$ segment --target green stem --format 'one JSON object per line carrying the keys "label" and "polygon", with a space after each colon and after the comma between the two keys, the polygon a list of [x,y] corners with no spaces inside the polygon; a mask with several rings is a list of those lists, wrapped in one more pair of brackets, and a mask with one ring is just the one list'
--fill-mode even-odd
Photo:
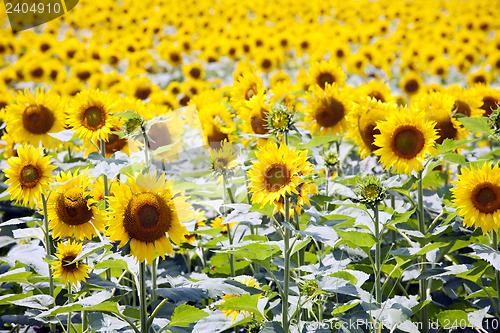
{"label": "green stem", "polygon": [[[418,222],[419,230],[424,236],[426,233],[424,218],[423,197],[423,182],[422,171],[419,171],[418,175],[417,192]],[[419,294],[421,303],[427,301],[427,282],[425,278],[419,280]],[[426,304],[421,310],[421,320],[423,329],[423,333],[428,333],[428,325],[425,323],[428,323],[428,308]],[[421,266],[421,272],[425,271],[425,255],[422,255],[419,259]],[[420,244],[422,248],[425,244],[425,240],[422,240]]]}
{"label": "green stem", "polygon": [[146,264],[143,260],[140,264],[139,278],[140,290],[140,313],[141,329],[141,333],[148,333],[148,324],[147,317],[148,319],[147,310],[146,295],[147,291],[146,286]]}
{"label": "green stem", "polygon": [[376,242],[375,255],[375,282],[376,302],[378,307],[381,307],[382,298],[381,279],[381,241],[379,223],[379,212],[378,205],[373,206],[374,218],[374,230]]}
{"label": "green stem", "polygon": [[[108,179],[106,173],[101,176],[103,177],[104,195],[104,210],[107,210],[108,206],[107,198],[109,197]],[[101,154],[105,159],[106,157],[106,149],[105,151],[106,144],[104,140],[101,140]],[[105,274],[106,280],[110,281],[111,279],[111,273],[110,269],[105,269]]]}
{"label": "green stem", "polygon": [[82,332],[85,333],[88,329],[88,324],[87,311],[81,311],[82,325]]}
{"label": "green stem", "polygon": [[[71,333],[71,323],[72,311],[68,312],[67,327],[67,332],[70,333]],[[72,294],[71,285],[69,282],[67,287],[68,295],[68,303],[71,304],[72,302]]]}
{"label": "green stem", "polygon": [[[235,272],[235,259],[233,254],[229,254],[229,259],[231,276],[233,277],[236,275]],[[226,190],[227,182],[226,175],[224,174],[222,175],[223,181],[223,190],[222,188],[223,194],[223,203],[225,204],[227,203],[227,199]],[[231,234],[231,228],[229,224],[226,224],[227,231],[229,243],[231,245],[233,244],[233,240]],[[222,212],[225,219],[227,215],[225,207],[224,207]]]}
{"label": "green stem", "polygon": [[146,166],[149,166],[149,150],[148,143],[149,145],[148,138],[148,137],[144,128],[142,131],[144,139],[144,146],[145,162]]}
{"label": "green stem", "polygon": [[[45,237],[46,249],[47,257],[50,257],[52,254],[52,241],[51,237],[49,233],[48,208],[47,207],[47,199],[43,193],[41,196],[43,205],[44,217],[43,223],[44,225]],[[50,264],[48,264],[49,268],[49,292],[50,296],[54,299],[54,303],[53,303],[55,306],[54,289],[54,283],[52,273],[52,269]]]}
{"label": "green stem", "polygon": [[157,267],[159,258],[157,257],[155,258],[154,259],[152,265],[152,296],[151,300],[152,302],[156,301],[157,297],[156,293],[157,285]]}
{"label": "green stem", "polygon": [[[500,309],[500,271],[495,269],[495,275],[497,294],[497,309]],[[492,232],[492,246],[495,251],[498,251],[499,247],[498,238],[497,232],[493,231]],[[499,318],[500,320],[500,313],[498,313]]]}

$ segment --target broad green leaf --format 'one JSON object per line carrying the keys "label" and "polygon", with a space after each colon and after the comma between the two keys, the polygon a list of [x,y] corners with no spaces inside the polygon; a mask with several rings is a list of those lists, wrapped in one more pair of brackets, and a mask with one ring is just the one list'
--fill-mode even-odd
{"label": "broad green leaf", "polygon": [[14,269],[7,272],[1,275],[0,276],[0,282],[8,283],[11,282],[20,282],[27,283],[29,277],[34,273],[25,270],[24,268],[17,268],[19,269]]}
{"label": "broad green leaf", "polygon": [[188,327],[190,324],[208,316],[209,314],[206,312],[190,305],[182,304],[175,309],[172,315],[170,323],[167,325],[170,327],[174,326],[179,327]]}
{"label": "broad green leaf", "polygon": [[299,143],[298,148],[303,150],[322,145],[326,143],[327,143],[338,140],[342,137],[339,136],[316,136],[306,143],[300,144]]}
{"label": "broad green leaf", "polygon": [[482,244],[473,244],[470,246],[474,251],[475,252],[469,253],[469,256],[476,256],[490,263],[496,270],[500,270],[500,252],[493,249],[489,246]]}
{"label": "broad green leaf", "polygon": [[36,296],[31,296],[21,299],[8,301],[11,303],[20,306],[42,310],[46,310],[47,309],[53,304],[54,304],[54,298],[48,295],[34,295]]}
{"label": "broad green leaf", "polygon": [[478,140],[479,139],[465,139],[461,140],[445,139],[443,143],[440,145],[436,145],[436,147],[437,151],[441,154],[445,154],[450,152],[461,147],[470,142],[474,142]]}
{"label": "broad green leaf", "polygon": [[461,310],[446,310],[439,313],[436,317],[438,320],[440,325],[445,329],[450,329],[460,327],[465,327],[469,326],[468,316],[466,312]]}
{"label": "broad green leaf", "polygon": [[347,311],[354,307],[360,303],[359,301],[350,301],[350,304],[347,304],[341,305],[337,307],[333,310],[331,314],[334,316],[338,316],[338,315]]}
{"label": "broad green leaf", "polygon": [[221,304],[217,306],[218,309],[223,310],[237,310],[244,311],[252,313],[255,317],[259,319],[263,319],[264,317],[260,312],[257,306],[258,305],[258,301],[261,296],[259,295],[248,295],[244,294],[244,295],[237,296],[229,299],[225,301]]}
{"label": "broad green leaf", "polygon": [[350,231],[336,230],[338,235],[344,240],[349,242],[358,247],[363,248],[371,248],[374,244],[375,246],[376,242],[375,238],[371,234],[358,231]]}
{"label": "broad green leaf", "polygon": [[283,327],[280,325],[282,324],[275,321],[271,322],[265,322],[262,326],[259,333],[284,333]]}
{"label": "broad green leaf", "polygon": [[488,119],[485,117],[472,118],[468,117],[462,117],[458,119],[468,130],[474,133],[479,132],[488,134],[492,131],[488,123]]}

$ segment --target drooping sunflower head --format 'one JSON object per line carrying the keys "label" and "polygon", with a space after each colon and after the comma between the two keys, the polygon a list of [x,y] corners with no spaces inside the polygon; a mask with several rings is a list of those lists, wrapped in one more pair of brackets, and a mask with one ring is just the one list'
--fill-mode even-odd
{"label": "drooping sunflower head", "polygon": [[312,133],[316,133],[320,135],[333,135],[342,134],[346,131],[348,124],[346,117],[350,111],[352,106],[352,101],[349,93],[345,90],[341,90],[335,85],[327,85],[324,91],[318,87],[312,87],[312,94],[306,97],[309,102],[306,108],[306,115],[304,121],[306,125]]}
{"label": "drooping sunflower head", "polygon": [[62,283],[76,286],[81,282],[86,280],[89,276],[88,274],[90,267],[84,264],[81,260],[75,262],[75,260],[81,252],[82,248],[82,244],[77,242],[73,242],[70,240],[65,243],[60,242],[57,247],[57,251],[56,255],[59,260],[52,263],[53,273],[54,277],[60,278]]}
{"label": "drooping sunflower head", "polygon": [[387,115],[398,112],[398,107],[394,104],[386,104],[372,98],[361,98],[359,103],[354,104],[353,111],[349,114],[348,119],[351,124],[347,137],[352,138],[359,147],[358,151],[361,158],[365,158],[371,154],[376,150],[380,148],[374,144],[375,135],[380,134],[379,130],[375,128],[378,121],[386,120]]}
{"label": "drooping sunflower head", "polygon": [[130,242],[130,252],[138,261],[151,263],[157,254],[163,258],[168,254],[173,254],[173,247],[170,240],[177,244],[181,243],[187,231],[181,220],[195,218],[185,197],[179,193],[173,196],[167,183],[164,174],[158,177],[150,174],[146,175],[139,174],[135,177],[128,177],[128,184],[122,184],[117,189],[114,197],[109,198],[110,210],[109,216],[110,224],[107,233],[111,240],[120,242],[120,248]]}
{"label": "drooping sunflower head", "polygon": [[500,169],[498,165],[493,166],[487,162],[480,167],[462,168],[462,175],[458,175],[458,181],[451,181],[456,187],[452,188],[453,198],[453,203],[457,206],[459,215],[464,217],[464,225],[467,227],[475,226],[475,230],[480,226],[484,234],[490,231],[497,232],[500,228]]}
{"label": "drooping sunflower head", "polygon": [[259,72],[253,71],[249,72],[243,72],[233,84],[233,88],[231,92],[231,101],[234,105],[234,106],[237,111],[240,107],[244,106],[245,102],[250,100],[251,98],[259,93],[264,91],[264,84]]}
{"label": "drooping sunflower head", "polygon": [[75,134],[81,138],[88,141],[98,142],[100,140],[108,141],[111,133],[111,113],[113,113],[113,103],[110,96],[106,93],[96,90],[87,89],[80,92],[74,99],[70,107],[68,123],[69,126],[76,130]]}
{"label": "drooping sunflower head", "polygon": [[340,86],[345,85],[346,76],[340,67],[332,61],[321,61],[313,64],[310,69],[310,85],[318,85],[321,89],[325,89],[327,85],[337,84],[335,85]]}
{"label": "drooping sunflower head", "polygon": [[298,187],[302,176],[309,175],[312,171],[312,166],[307,160],[307,153],[304,151],[298,151],[289,148],[286,144],[282,144],[278,147],[275,143],[269,142],[267,145],[263,146],[257,154],[258,161],[254,162],[252,167],[248,173],[250,182],[249,191],[252,192],[252,203],[260,203],[262,207],[268,203],[272,204],[277,202],[287,194],[289,195],[292,193],[299,194]]}
{"label": "drooping sunflower head", "polygon": [[56,239],[68,236],[73,237],[78,240],[91,239],[104,229],[104,220],[103,213],[96,207],[97,201],[93,196],[93,187],[91,179],[86,171],[78,173],[67,172],[63,172],[57,177],[56,181],[62,184],[55,188],[48,201],[48,206],[49,228],[52,232],[52,236]]}
{"label": "drooping sunflower head", "polygon": [[433,145],[438,137],[435,127],[435,122],[426,120],[425,113],[418,110],[414,110],[410,112],[403,111],[389,115],[386,120],[377,122],[377,126],[375,128],[379,130],[380,134],[375,135],[375,139],[374,144],[380,148],[373,153],[379,155],[385,169],[392,168],[397,172],[402,173],[409,174],[413,171],[420,171],[423,167],[423,162],[427,155],[434,151]]}
{"label": "drooping sunflower head", "polygon": [[50,184],[54,178],[50,174],[57,166],[51,165],[50,158],[43,154],[43,148],[37,149],[32,146],[20,146],[17,150],[17,155],[10,158],[7,162],[11,168],[3,170],[8,179],[4,183],[10,184],[7,190],[10,192],[12,198],[26,206],[34,207],[35,201],[40,200],[42,195],[46,195],[50,189]]}
{"label": "drooping sunflower head", "polygon": [[9,104],[5,110],[7,125],[7,130],[17,142],[31,144],[38,148],[41,142],[46,147],[52,147],[60,142],[47,134],[54,133],[64,130],[64,113],[62,103],[60,97],[55,93],[45,93],[43,89],[37,88],[35,92],[27,90],[18,93],[15,98],[14,103]]}
{"label": "drooping sunflower head", "polygon": [[436,141],[437,144],[442,144],[445,139],[461,140],[467,138],[469,134],[468,130],[453,116],[453,112],[455,103],[455,99],[451,95],[444,93],[430,93],[426,94],[423,94],[420,99],[416,101],[413,105],[416,108],[424,111],[428,120],[436,122],[435,127],[437,131],[438,137]]}

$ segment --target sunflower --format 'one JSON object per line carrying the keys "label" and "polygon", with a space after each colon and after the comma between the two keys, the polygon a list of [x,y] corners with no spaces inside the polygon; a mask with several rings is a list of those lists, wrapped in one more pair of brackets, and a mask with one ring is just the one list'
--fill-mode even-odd
{"label": "sunflower", "polygon": [[392,102],[394,98],[392,97],[390,88],[382,81],[372,80],[366,84],[362,85],[358,87],[357,91],[359,91],[360,96],[366,96],[374,99],[378,101],[383,103],[387,103]]}
{"label": "sunflower", "polygon": [[197,80],[203,80],[203,79],[205,75],[203,66],[199,63],[194,62],[188,65],[184,65],[182,69],[183,71],[183,75],[192,79]]}
{"label": "sunflower", "polygon": [[236,110],[245,105],[245,102],[250,100],[251,98],[259,93],[264,91],[264,87],[262,78],[260,77],[260,73],[256,71],[252,71],[250,72],[243,72],[235,81],[232,88],[231,93],[231,102],[233,103]]}
{"label": "sunflower", "polygon": [[408,95],[414,95],[419,92],[419,91],[422,86],[423,82],[422,77],[418,74],[414,72],[410,72],[402,78],[400,82],[400,88]]}
{"label": "sunflower", "polygon": [[80,261],[73,262],[76,257],[81,253],[82,244],[70,240],[65,244],[61,241],[57,247],[57,253],[55,254],[59,260],[52,262],[53,273],[54,277],[59,278],[65,284],[69,283],[72,285],[77,286],[81,281],[85,281],[89,276],[88,273],[91,268]]}
{"label": "sunflower", "polygon": [[447,93],[454,97],[455,101],[453,107],[455,113],[459,113],[467,117],[481,117],[483,114],[483,110],[481,109],[482,103],[481,98],[474,90],[464,89],[457,85],[450,87],[447,91]]}
{"label": "sunflower", "polygon": [[420,100],[416,101],[413,105],[417,108],[424,111],[428,120],[436,122],[435,128],[439,137],[435,140],[437,144],[442,144],[445,139],[461,140],[467,138],[469,135],[469,131],[454,117],[453,112],[455,100],[453,97],[445,93],[429,93],[422,96]]}
{"label": "sunflower", "polygon": [[494,167],[489,163],[485,163],[476,169],[474,167],[462,169],[462,175],[458,175],[458,181],[451,181],[456,187],[452,188],[453,196],[453,203],[457,206],[459,215],[464,217],[464,225],[467,227],[475,226],[475,229],[480,226],[484,234],[490,231],[497,232],[500,227],[500,169],[497,163]]}
{"label": "sunflower", "polygon": [[388,115],[385,121],[377,122],[375,129],[379,130],[380,134],[374,136],[375,138],[374,144],[380,148],[373,153],[379,155],[385,169],[392,167],[396,172],[410,174],[413,170],[420,171],[423,167],[423,161],[427,154],[433,153],[433,146],[438,136],[434,121],[428,122],[424,112],[418,111],[406,112],[402,111]]}
{"label": "sunflower", "polygon": [[111,133],[112,122],[110,113],[112,113],[113,107],[110,96],[106,93],[96,90],[91,90],[87,89],[79,93],[74,99],[70,107],[69,114],[68,125],[77,131],[74,133],[81,138],[88,141],[92,140],[95,144],[100,140],[108,141]]}
{"label": "sunflower", "polygon": [[477,95],[481,98],[482,104],[479,108],[483,110],[483,116],[488,117],[490,116],[492,112],[498,108],[500,104],[500,90],[490,87],[486,85],[479,84],[474,86],[473,89]]}
{"label": "sunflower", "polygon": [[317,62],[312,65],[309,71],[310,73],[310,84],[313,85],[317,84],[321,89],[325,89],[328,84],[335,84],[338,86],[343,86],[345,83],[346,76],[342,69],[332,61],[320,61],[322,62]]}
{"label": "sunflower", "polygon": [[374,136],[381,133],[378,129],[375,129],[378,121],[386,120],[387,115],[398,112],[398,107],[394,104],[386,104],[371,98],[361,98],[360,103],[355,106],[350,114],[349,113],[348,119],[352,126],[350,127],[346,138],[352,138],[359,147],[358,152],[362,160],[381,147],[374,145]]}
{"label": "sunflower", "polygon": [[10,158],[7,162],[11,168],[3,170],[8,179],[4,182],[10,185],[7,190],[11,194],[11,198],[16,199],[16,203],[21,202],[24,206],[34,207],[35,200],[40,200],[42,194],[45,195],[50,191],[50,183],[53,179],[51,172],[57,167],[50,164],[50,158],[43,155],[43,148],[37,149],[32,146],[20,146],[17,150],[17,156]]}
{"label": "sunflower", "polygon": [[307,160],[307,151],[298,151],[289,148],[286,144],[282,144],[278,147],[274,142],[269,142],[256,153],[258,161],[254,162],[248,173],[250,184],[249,191],[253,193],[252,198],[252,203],[260,203],[262,208],[268,203],[275,205],[274,214],[280,209],[275,204],[287,194],[295,193],[299,194],[298,187],[302,179],[301,176],[310,174],[312,171],[312,166]]}
{"label": "sunflower", "polygon": [[225,234],[228,230],[228,225],[231,230],[237,223],[238,222],[236,222],[225,224],[221,224],[225,221],[224,220],[222,217],[218,217],[211,221],[211,227],[215,229],[219,228],[223,229],[221,231],[221,233]]}
{"label": "sunflower", "polygon": [[23,143],[29,143],[38,148],[41,142],[44,147],[50,147],[59,142],[47,133],[55,133],[64,130],[64,117],[63,106],[58,95],[45,93],[43,89],[37,88],[35,93],[26,89],[16,95],[14,102],[6,106],[5,110],[7,125],[6,129],[16,142]]}
{"label": "sunflower", "polygon": [[326,136],[331,135],[343,134],[346,130],[348,125],[346,118],[351,108],[351,101],[347,93],[338,89],[337,85],[333,84],[334,85],[327,85],[324,90],[320,89],[319,86],[313,86],[311,89],[312,94],[307,96],[306,98],[309,102],[305,110],[306,114],[304,121],[308,126],[311,132]]}
{"label": "sunflower", "polygon": [[[252,277],[246,277],[241,277],[235,278],[235,280],[249,287],[254,287],[252,288],[260,289],[260,283],[258,283],[256,279]],[[239,314],[242,313],[245,318],[247,315],[247,311],[241,310],[234,310],[226,309],[228,310],[223,309],[222,311],[226,318],[230,316],[231,316],[232,322],[234,322]],[[230,294],[226,294],[222,296],[223,301],[226,301],[233,298],[238,297],[238,295]],[[262,294],[258,294],[259,299],[260,298],[264,297],[263,296]],[[248,315],[250,314],[249,312]]]}
{"label": "sunflower", "polygon": [[236,160],[237,156],[237,152],[234,145],[226,141],[222,141],[220,149],[210,149],[211,164],[212,170],[215,174],[222,175],[229,175],[233,174],[238,166]]}
{"label": "sunflower", "polygon": [[63,172],[57,176],[56,181],[62,184],[55,188],[48,201],[48,206],[49,228],[52,232],[52,236],[56,239],[68,236],[73,237],[78,240],[91,239],[104,229],[104,217],[101,211],[97,207],[97,201],[93,196],[93,186],[87,172],[77,173],[67,172]]}
{"label": "sunflower", "polygon": [[115,196],[109,198],[110,210],[109,216],[110,224],[107,234],[111,240],[120,242],[118,246],[122,247],[130,242],[130,252],[138,261],[152,263],[156,253],[163,258],[168,254],[173,254],[173,247],[170,240],[177,244],[181,243],[184,235],[187,234],[187,229],[181,222],[189,220],[194,216],[190,211],[190,206],[186,202],[186,197],[179,193],[172,193],[169,184],[166,183],[164,174],[157,178],[153,175],[140,175],[136,177],[128,177],[128,184],[122,184],[116,191]]}
{"label": "sunflower", "polygon": [[253,134],[264,135],[269,133],[269,129],[267,127],[267,116],[271,109],[271,107],[269,103],[267,94],[263,91],[261,91],[255,95],[249,100],[245,102],[245,107],[241,108],[238,116],[242,119],[241,132],[245,134]]}

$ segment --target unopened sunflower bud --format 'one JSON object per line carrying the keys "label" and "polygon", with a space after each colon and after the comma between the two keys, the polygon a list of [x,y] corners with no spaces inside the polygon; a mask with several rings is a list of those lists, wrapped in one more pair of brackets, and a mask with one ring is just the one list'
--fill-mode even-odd
{"label": "unopened sunflower bud", "polygon": [[497,109],[493,111],[489,118],[489,121],[490,125],[494,132],[497,138],[500,134],[500,106],[497,106]]}
{"label": "unopened sunflower bud", "polygon": [[135,118],[131,118],[126,120],[125,125],[125,130],[126,134],[130,134],[135,131],[138,127],[143,125],[143,119],[139,117]]}
{"label": "unopened sunflower bud", "polygon": [[369,176],[364,179],[363,183],[359,185],[358,189],[356,192],[361,202],[373,206],[377,205],[386,197],[386,189],[378,178],[374,176]]}
{"label": "unopened sunflower bud", "polygon": [[290,131],[293,127],[293,119],[292,113],[288,110],[286,106],[276,103],[272,107],[270,112],[267,115],[267,123],[266,125],[269,130],[274,133],[284,133]]}
{"label": "unopened sunflower bud", "polygon": [[331,168],[336,167],[339,165],[339,161],[338,154],[334,152],[328,152],[324,157],[325,164],[327,168]]}

